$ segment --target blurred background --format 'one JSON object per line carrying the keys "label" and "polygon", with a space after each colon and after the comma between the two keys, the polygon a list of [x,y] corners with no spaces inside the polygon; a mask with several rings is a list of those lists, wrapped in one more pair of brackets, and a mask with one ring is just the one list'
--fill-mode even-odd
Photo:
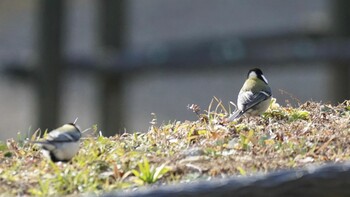
{"label": "blurred background", "polygon": [[147,131],[153,118],[151,114],[155,112],[158,124],[179,121],[197,119],[191,111],[187,110],[187,105],[194,103],[206,110],[214,95],[222,101],[226,107],[230,101],[236,102],[236,97],[249,69],[255,67],[260,67],[269,81],[277,102],[283,105],[290,103],[294,105],[310,100],[336,104],[350,97],[349,85],[350,41],[350,0],[267,0],[263,1],[257,0],[149,0],[145,1],[131,0],[49,0],[1,0],[0,8],[0,140],[16,137],[18,132],[25,135],[38,129],[53,129],[64,123],[73,121],[78,117],[78,124],[84,129],[96,124],[106,136],[124,132]]}

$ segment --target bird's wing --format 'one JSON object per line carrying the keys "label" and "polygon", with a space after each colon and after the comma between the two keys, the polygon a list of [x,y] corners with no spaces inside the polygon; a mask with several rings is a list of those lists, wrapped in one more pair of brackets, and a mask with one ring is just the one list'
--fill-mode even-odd
{"label": "bird's wing", "polygon": [[243,113],[250,109],[261,102],[267,99],[271,96],[271,93],[269,92],[263,91],[259,91],[259,92],[254,94],[253,92],[249,91],[248,92],[244,92],[240,94],[238,103],[239,102],[243,105],[242,112]]}
{"label": "bird's wing", "polygon": [[51,142],[74,142],[79,140],[81,136],[81,133],[77,131],[75,131],[61,132],[57,130],[54,130],[50,132],[48,136],[48,141]]}
{"label": "bird's wing", "polygon": [[263,101],[267,99],[271,96],[271,92],[261,91],[255,94],[253,92],[249,91],[240,93],[238,99],[238,103],[242,104],[241,105],[240,110],[235,111],[228,119],[228,121],[233,121],[233,120],[238,118],[244,114],[247,111],[256,105]]}

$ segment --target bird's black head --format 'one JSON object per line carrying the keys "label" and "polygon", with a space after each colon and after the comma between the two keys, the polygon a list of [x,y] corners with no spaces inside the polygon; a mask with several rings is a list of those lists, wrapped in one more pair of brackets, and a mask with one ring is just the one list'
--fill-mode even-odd
{"label": "bird's black head", "polygon": [[258,78],[265,82],[267,85],[268,81],[267,80],[260,69],[258,68],[254,68],[250,70],[249,71],[247,75],[247,78],[253,77],[257,77]]}

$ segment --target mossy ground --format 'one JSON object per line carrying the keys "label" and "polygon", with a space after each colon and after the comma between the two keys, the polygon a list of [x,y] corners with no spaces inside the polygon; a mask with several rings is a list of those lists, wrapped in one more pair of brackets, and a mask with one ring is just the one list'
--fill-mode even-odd
{"label": "mossy ground", "polygon": [[37,196],[60,195],[72,195],[84,193],[99,193],[119,189],[133,189],[144,185],[155,186],[205,179],[209,180],[214,177],[243,176],[248,176],[255,173],[263,173],[283,169],[302,167],[309,164],[331,162],[341,162],[349,160],[350,154],[350,102],[345,102],[336,106],[312,102],[305,103],[295,108],[291,107],[281,107],[273,101],[267,113],[260,117],[243,117],[233,122],[226,122],[227,111],[216,98],[211,104],[207,110],[202,112],[197,105],[192,105],[191,109],[199,116],[197,121],[176,122],[158,125],[155,119],[146,133],[127,133],[110,137],[105,137],[99,133],[95,127],[93,134],[84,137],[81,142],[81,149],[70,163],[53,163],[42,156],[37,145],[32,144],[20,139],[15,140],[10,139],[5,143],[0,143],[0,194],[5,195],[33,195]]}

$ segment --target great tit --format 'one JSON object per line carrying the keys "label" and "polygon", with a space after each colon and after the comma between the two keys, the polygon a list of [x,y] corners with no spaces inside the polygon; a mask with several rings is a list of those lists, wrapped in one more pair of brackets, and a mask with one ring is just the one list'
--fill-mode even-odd
{"label": "great tit", "polygon": [[249,116],[253,116],[260,115],[266,111],[269,107],[272,94],[271,89],[268,84],[267,80],[259,68],[250,69],[247,75],[247,78],[240,91],[238,95],[237,102],[237,110],[228,118],[228,122],[238,118],[244,114]]}
{"label": "great tit", "polygon": [[30,141],[33,143],[37,143],[41,145],[42,151],[44,155],[48,157],[54,162],[67,162],[71,160],[75,156],[79,149],[81,133],[79,126],[74,123],[68,123],[60,127],[49,132],[46,141]]}

